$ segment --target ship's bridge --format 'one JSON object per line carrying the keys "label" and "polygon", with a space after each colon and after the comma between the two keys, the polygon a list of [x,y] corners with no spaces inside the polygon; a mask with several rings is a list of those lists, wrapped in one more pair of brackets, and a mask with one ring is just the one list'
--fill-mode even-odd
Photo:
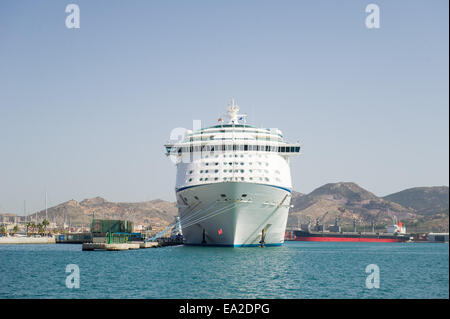
{"label": "ship's bridge", "polygon": [[239,108],[235,103],[233,98],[232,104],[228,110],[228,117],[230,120],[227,124],[223,124],[222,118],[219,118],[219,125],[188,132],[182,142],[176,143],[168,143],[165,145],[166,149],[166,155],[171,155],[180,156],[187,153],[191,153],[204,152],[204,153],[234,151],[250,151],[279,153],[286,156],[299,154],[301,147],[300,143],[289,143],[285,142],[282,132],[278,129],[257,128],[245,123],[246,115],[238,114]]}

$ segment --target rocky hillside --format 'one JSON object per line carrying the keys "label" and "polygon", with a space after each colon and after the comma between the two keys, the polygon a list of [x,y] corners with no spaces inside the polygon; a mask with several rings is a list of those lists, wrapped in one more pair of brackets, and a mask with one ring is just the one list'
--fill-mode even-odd
{"label": "rocky hillside", "polygon": [[449,187],[443,186],[439,187],[420,187],[408,189],[384,197],[385,200],[397,203],[403,206],[413,210],[418,214],[426,216],[436,214],[436,213],[448,211],[449,207]]}
{"label": "rocky hillside", "polygon": [[[288,225],[295,227],[299,224],[306,224],[309,220],[314,224],[317,218],[325,225],[334,224],[336,218],[340,218],[340,224],[348,229],[352,227],[352,221],[355,217],[358,222],[359,228],[369,230],[373,220],[380,230],[385,225],[393,223],[394,217],[403,221],[409,231],[448,231],[448,186],[446,202],[441,194],[446,190],[430,190],[430,188],[421,188],[421,196],[397,196],[402,192],[381,198],[351,182],[328,183],[307,194],[293,192],[292,205],[288,221]],[[422,216],[424,212],[428,213],[426,217]],[[405,200],[391,200],[400,198]]]}
{"label": "rocky hillside", "polygon": [[[71,200],[50,208],[47,213],[50,221],[55,221],[60,224],[65,220],[73,225],[90,224],[92,218],[107,219],[125,219],[133,221],[137,224],[157,226],[164,226],[174,222],[175,218],[178,213],[174,203],[161,200],[155,200],[137,203],[120,203],[110,202],[100,197],[95,197],[78,202],[75,200]],[[37,214],[41,217],[45,217],[45,211],[41,211]]]}

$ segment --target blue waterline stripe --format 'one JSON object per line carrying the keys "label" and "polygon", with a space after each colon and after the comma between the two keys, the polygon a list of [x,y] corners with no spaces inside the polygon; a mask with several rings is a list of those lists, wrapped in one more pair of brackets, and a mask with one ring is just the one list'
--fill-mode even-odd
{"label": "blue waterline stripe", "polygon": [[[268,184],[252,183],[244,183],[247,184],[251,184],[267,186],[278,188],[290,192],[288,193],[292,193],[292,190],[284,187],[273,185]],[[176,189],[176,193],[177,192],[190,188],[209,185],[216,184],[220,184],[218,183],[209,183],[207,184],[195,185],[183,187],[178,189]],[[226,182],[229,183],[236,183],[234,182]],[[242,183],[241,181],[240,183]]]}
{"label": "blue waterline stripe", "polygon": [[[239,244],[235,245],[221,244],[183,244],[186,246],[193,246],[212,247],[232,247],[236,248],[243,247],[258,247],[261,245],[259,244]],[[270,247],[281,246],[284,244],[280,243],[269,243],[271,244],[267,244],[263,245],[266,247]]]}

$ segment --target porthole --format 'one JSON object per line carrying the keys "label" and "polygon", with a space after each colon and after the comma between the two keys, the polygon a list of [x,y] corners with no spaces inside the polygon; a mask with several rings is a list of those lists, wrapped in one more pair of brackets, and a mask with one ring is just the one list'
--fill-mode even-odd
{"label": "porthole", "polygon": [[188,178],[190,179],[187,181],[191,182],[192,180],[192,178]]}
{"label": "porthole", "polygon": [[219,179],[216,177],[213,179],[216,181]]}
{"label": "porthole", "polygon": [[218,171],[217,169],[213,172],[218,173],[219,170]]}
{"label": "porthole", "polygon": [[203,170],[200,170],[200,173],[203,173]]}
{"label": "porthole", "polygon": [[201,181],[203,181],[203,178],[198,179]]}

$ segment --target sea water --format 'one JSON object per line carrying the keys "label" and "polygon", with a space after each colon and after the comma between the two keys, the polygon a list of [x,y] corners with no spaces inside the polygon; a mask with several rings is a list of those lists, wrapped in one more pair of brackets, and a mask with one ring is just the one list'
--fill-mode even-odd
{"label": "sea water", "polygon": [[[368,243],[286,242],[282,247],[241,248],[177,246],[124,251],[81,251],[81,245],[58,244],[48,245],[0,245],[0,298],[449,298],[449,244],[415,243]],[[68,277],[75,273],[66,272],[67,265],[74,265],[79,271],[79,288],[66,284]]]}

